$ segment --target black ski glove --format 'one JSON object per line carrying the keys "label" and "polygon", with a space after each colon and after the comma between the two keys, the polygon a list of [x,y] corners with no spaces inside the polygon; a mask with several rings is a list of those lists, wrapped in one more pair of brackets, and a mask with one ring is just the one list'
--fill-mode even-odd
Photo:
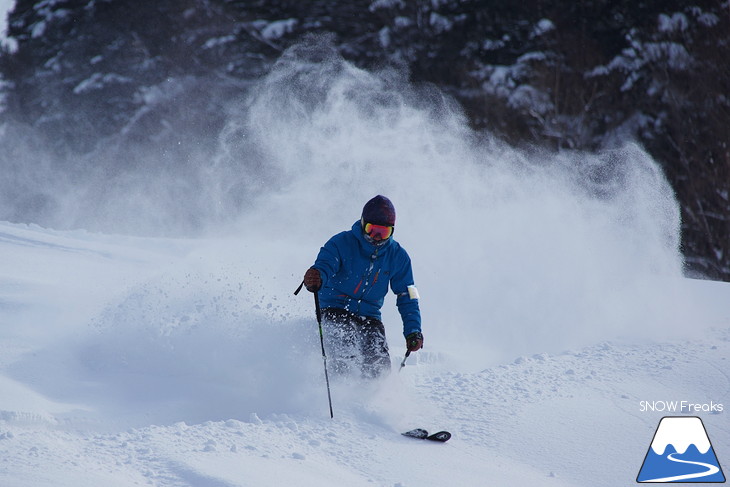
{"label": "black ski glove", "polygon": [[421,332],[414,332],[409,334],[406,338],[406,344],[408,352],[414,352],[420,350],[423,346],[423,336]]}
{"label": "black ski glove", "polygon": [[322,281],[320,273],[318,269],[311,267],[306,272],[304,276],[304,285],[308,291],[313,293],[318,292],[322,285]]}

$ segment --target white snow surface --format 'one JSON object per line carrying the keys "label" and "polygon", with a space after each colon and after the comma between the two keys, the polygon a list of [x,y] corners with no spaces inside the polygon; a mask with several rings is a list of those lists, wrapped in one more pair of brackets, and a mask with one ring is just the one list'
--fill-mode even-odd
{"label": "white snow surface", "polygon": [[[487,326],[489,310],[474,311],[470,321],[455,323],[460,339],[453,343],[434,332],[441,324],[423,316],[427,349],[414,355],[404,370],[374,384],[333,379],[332,394],[335,417],[330,420],[311,295],[293,297],[302,270],[289,265],[314,251],[295,251],[285,240],[236,238],[188,240],[152,239],[53,231],[32,225],[0,224],[0,484],[7,487],[36,486],[327,486],[532,485],[539,486],[632,485],[662,412],[640,412],[639,401],[675,398],[728,404],[728,358],[730,354],[730,289],[723,283],[681,280],[678,300],[703,310],[702,320],[687,321],[690,338],[621,338],[549,354],[530,344],[512,361],[496,361],[486,353],[464,358],[459,344],[483,340],[474,330]],[[730,429],[722,413],[703,416],[721,463],[730,451]],[[403,437],[398,433],[416,427],[451,430],[452,441],[441,445]],[[394,317],[388,324],[395,366],[402,349]],[[499,328],[488,334],[492,347],[500,344]]]}

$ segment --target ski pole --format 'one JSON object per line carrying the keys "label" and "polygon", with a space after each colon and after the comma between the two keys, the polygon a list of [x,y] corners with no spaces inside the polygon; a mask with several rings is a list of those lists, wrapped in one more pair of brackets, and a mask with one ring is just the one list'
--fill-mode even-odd
{"label": "ski pole", "polygon": [[[323,332],[321,320],[321,309],[319,303],[318,291],[313,293],[314,295],[316,316],[318,324],[321,348],[323,360],[329,405],[330,417],[333,418],[333,411],[329,378],[328,379],[327,360],[324,345],[323,336]],[[298,295],[304,285],[304,280],[295,291],[293,295]]]}
{"label": "ski pole", "polygon": [[330,386],[328,375],[327,364],[327,359],[324,346],[321,313],[319,302],[318,291],[314,293],[316,315],[318,324],[321,348],[323,360],[329,405],[330,417],[333,418],[333,411]]}
{"label": "ski pole", "polygon": [[407,358],[408,358],[410,354],[410,350],[407,350],[403,359],[400,365],[399,372],[405,367]]}

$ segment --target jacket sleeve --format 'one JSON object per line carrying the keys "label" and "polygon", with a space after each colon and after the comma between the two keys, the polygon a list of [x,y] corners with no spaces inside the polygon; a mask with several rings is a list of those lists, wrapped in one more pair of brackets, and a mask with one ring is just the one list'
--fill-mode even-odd
{"label": "jacket sleeve", "polygon": [[411,261],[406,251],[401,249],[403,255],[398,260],[399,264],[398,268],[393,275],[391,279],[391,288],[397,296],[396,303],[403,322],[403,333],[405,337],[412,333],[421,331],[421,319],[419,303],[419,297],[414,282]]}
{"label": "jacket sleeve", "polygon": [[340,268],[342,261],[342,256],[339,247],[339,241],[342,235],[338,234],[329,239],[320,250],[313,267],[317,268],[320,272],[323,287],[326,285],[330,278],[336,274]]}

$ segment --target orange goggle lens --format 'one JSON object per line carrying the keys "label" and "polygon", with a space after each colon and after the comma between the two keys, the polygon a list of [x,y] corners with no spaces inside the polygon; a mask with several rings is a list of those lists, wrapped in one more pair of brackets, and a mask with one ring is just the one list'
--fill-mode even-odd
{"label": "orange goggle lens", "polygon": [[364,227],[364,232],[374,239],[385,240],[391,237],[394,227],[392,226],[385,226],[368,223],[366,223]]}

